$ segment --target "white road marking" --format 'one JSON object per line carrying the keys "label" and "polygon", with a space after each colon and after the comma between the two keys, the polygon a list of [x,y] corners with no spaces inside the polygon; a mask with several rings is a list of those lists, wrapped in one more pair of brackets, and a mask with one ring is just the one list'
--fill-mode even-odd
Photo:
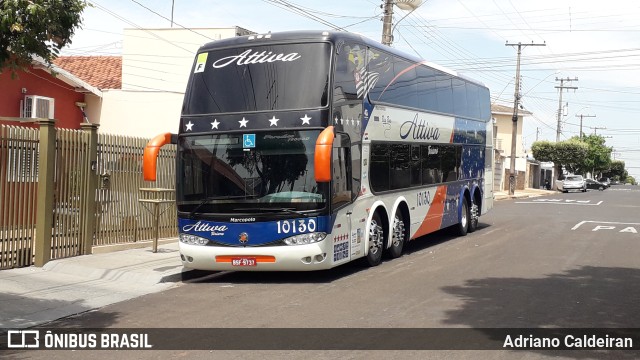
{"label": "white road marking", "polygon": [[600,205],[604,202],[603,201],[599,201],[598,203],[590,204],[592,203],[584,203],[586,202],[590,202],[590,200],[585,201],[567,200],[563,202],[559,201],[555,199],[542,199],[547,201],[540,201],[540,200],[516,202],[514,203],[523,204],[545,204],[564,205],[568,205],[591,206],[596,206]]}
{"label": "white road marking", "polygon": [[[640,225],[640,223],[615,222],[599,221],[581,221],[573,227],[572,226],[571,230],[575,230],[587,223],[603,224],[616,225]],[[608,230],[615,229],[615,226],[611,227],[612,226],[602,226],[598,225],[591,231],[604,230]],[[624,231],[627,232],[634,232],[632,231]]]}

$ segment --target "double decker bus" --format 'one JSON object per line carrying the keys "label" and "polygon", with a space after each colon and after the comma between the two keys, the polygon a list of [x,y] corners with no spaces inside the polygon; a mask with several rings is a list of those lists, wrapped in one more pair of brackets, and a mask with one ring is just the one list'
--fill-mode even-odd
{"label": "double decker bus", "polygon": [[492,130],[489,91],[484,85],[353,33],[304,31],[245,36],[211,42],[199,49],[188,81],[177,135],[163,134],[150,141],[144,153],[144,179],[154,181],[158,148],[169,142],[177,142],[176,187],[180,254],[184,267],[205,270],[283,270],[298,271],[328,269],[363,257],[371,267],[380,264],[384,252],[392,258],[401,256],[407,242],[450,226],[462,236],[477,229],[479,217],[492,207]]}

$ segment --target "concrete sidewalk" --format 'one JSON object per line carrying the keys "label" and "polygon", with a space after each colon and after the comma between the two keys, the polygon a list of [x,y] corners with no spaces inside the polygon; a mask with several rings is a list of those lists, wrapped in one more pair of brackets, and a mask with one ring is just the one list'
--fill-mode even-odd
{"label": "concrete sidewalk", "polygon": [[186,277],[179,256],[177,239],[159,247],[157,253],[153,253],[150,248],[136,249],[73,257],[51,261],[41,268],[31,267],[4,270],[0,270],[0,328],[19,329],[43,324],[55,320],[147,294],[162,291],[179,285]]}
{"label": "concrete sidewalk", "polygon": [[516,190],[513,196],[509,196],[508,191],[494,191],[494,199],[497,200],[513,199],[518,198],[523,198],[536,197],[540,196],[554,194],[558,192],[554,190],[546,190],[530,188],[526,188],[523,190]]}

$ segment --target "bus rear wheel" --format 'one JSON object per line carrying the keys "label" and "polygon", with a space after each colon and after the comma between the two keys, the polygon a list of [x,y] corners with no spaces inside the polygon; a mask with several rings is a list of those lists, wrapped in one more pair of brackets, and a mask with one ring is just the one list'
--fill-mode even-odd
{"label": "bus rear wheel", "polygon": [[380,264],[382,259],[382,254],[384,247],[384,231],[382,225],[382,221],[377,211],[373,216],[369,224],[369,247],[367,257],[367,261],[370,267],[376,266]]}
{"label": "bus rear wheel", "polygon": [[389,254],[392,258],[396,258],[402,255],[403,248],[407,239],[407,233],[402,213],[399,211],[395,214],[392,230],[392,243],[389,249]]}
{"label": "bus rear wheel", "polygon": [[464,198],[462,203],[462,207],[459,222],[456,226],[456,231],[459,236],[466,236],[466,235],[468,231],[470,214],[469,211],[469,207],[466,198]]}
{"label": "bus rear wheel", "polygon": [[471,233],[477,230],[479,219],[479,209],[478,205],[474,202],[473,202],[470,209],[470,213],[468,229],[468,233]]}

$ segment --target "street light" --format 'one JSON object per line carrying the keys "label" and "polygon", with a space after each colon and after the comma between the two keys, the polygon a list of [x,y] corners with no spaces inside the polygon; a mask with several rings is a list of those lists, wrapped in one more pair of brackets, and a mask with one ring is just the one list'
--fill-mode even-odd
{"label": "street light", "polygon": [[[385,0],[384,9],[383,27],[382,38],[382,44],[390,46],[393,41],[393,29],[396,27],[392,26],[393,24],[393,5],[397,6],[401,9],[406,11],[410,10],[412,12],[418,8],[422,4],[422,0]],[[398,23],[407,16],[410,14],[406,14]]]}

